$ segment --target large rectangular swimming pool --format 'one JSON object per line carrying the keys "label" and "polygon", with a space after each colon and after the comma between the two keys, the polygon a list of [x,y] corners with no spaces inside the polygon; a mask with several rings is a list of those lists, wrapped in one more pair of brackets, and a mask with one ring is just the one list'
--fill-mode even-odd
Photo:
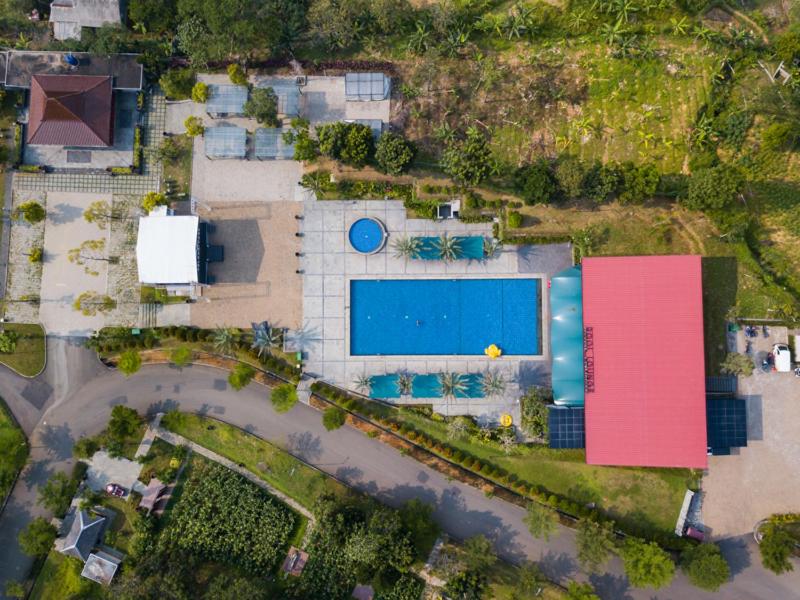
{"label": "large rectangular swimming pool", "polygon": [[540,355],[540,279],[418,279],[414,280],[350,280],[350,355],[482,355],[487,346],[494,343],[507,355]]}

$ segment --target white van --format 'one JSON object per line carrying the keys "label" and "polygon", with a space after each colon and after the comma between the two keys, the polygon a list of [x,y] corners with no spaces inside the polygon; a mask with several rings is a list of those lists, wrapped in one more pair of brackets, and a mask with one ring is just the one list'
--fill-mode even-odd
{"label": "white van", "polygon": [[772,349],[772,353],[774,358],[774,366],[776,371],[781,372],[791,372],[791,353],[787,344],[775,344]]}

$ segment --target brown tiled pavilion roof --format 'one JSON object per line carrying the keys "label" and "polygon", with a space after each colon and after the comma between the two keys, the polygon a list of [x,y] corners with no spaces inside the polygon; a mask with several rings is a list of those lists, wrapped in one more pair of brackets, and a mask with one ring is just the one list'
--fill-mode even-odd
{"label": "brown tiled pavilion roof", "polygon": [[108,76],[62,75],[33,75],[31,83],[27,143],[32,144],[95,147],[107,147],[113,144],[113,103],[112,78]]}

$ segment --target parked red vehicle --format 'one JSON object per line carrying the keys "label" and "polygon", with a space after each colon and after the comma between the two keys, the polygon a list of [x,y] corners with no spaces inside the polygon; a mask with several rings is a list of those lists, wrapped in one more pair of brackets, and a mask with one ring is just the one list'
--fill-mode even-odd
{"label": "parked red vehicle", "polygon": [[121,486],[114,483],[109,483],[105,488],[106,493],[112,496],[122,498],[127,494],[127,490]]}

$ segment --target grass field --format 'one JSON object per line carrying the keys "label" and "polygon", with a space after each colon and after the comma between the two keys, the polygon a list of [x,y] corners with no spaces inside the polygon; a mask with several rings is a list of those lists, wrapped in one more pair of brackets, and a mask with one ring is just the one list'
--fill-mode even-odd
{"label": "grass field", "polygon": [[192,160],[193,139],[186,135],[176,135],[171,138],[176,144],[179,149],[179,154],[176,160],[163,161],[163,178],[165,182],[170,181],[174,182],[177,194],[189,194],[191,186]]}
{"label": "grass field", "polygon": [[80,576],[83,565],[78,559],[64,556],[53,549],[48,555],[29,596],[29,600],[49,600],[57,598],[82,598],[88,600],[102,599],[106,597],[101,586]]}
{"label": "grass field", "polygon": [[281,449],[255,436],[247,434],[236,427],[211,419],[191,414],[173,412],[166,415],[162,421],[164,427],[197,443],[233,461],[243,464],[246,468],[277,489],[293,498],[311,511],[318,497],[325,493],[346,494],[347,488],[329,477],[307,466]]}
{"label": "grass field", "polygon": [[25,436],[17,426],[3,400],[0,398],[0,447],[3,451],[0,451],[0,504],[4,500],[16,475],[24,465],[28,455],[28,448]]}
{"label": "grass field", "polygon": [[14,331],[18,336],[15,352],[10,354],[0,354],[0,362],[23,376],[31,377],[37,375],[44,367],[46,363],[46,341],[44,329],[39,324],[24,324],[8,323],[3,326],[6,331]]}
{"label": "grass field", "polygon": [[581,450],[554,450],[539,446],[518,446],[509,456],[498,446],[478,442],[471,439],[448,440],[446,425],[409,411],[398,411],[392,415],[435,439],[444,440],[452,446],[504,469],[531,484],[535,484],[580,503],[594,502],[621,523],[648,528],[662,532],[672,531],[687,487],[695,484],[691,471],[683,469],[654,469],[592,466],[585,463],[585,453]]}

